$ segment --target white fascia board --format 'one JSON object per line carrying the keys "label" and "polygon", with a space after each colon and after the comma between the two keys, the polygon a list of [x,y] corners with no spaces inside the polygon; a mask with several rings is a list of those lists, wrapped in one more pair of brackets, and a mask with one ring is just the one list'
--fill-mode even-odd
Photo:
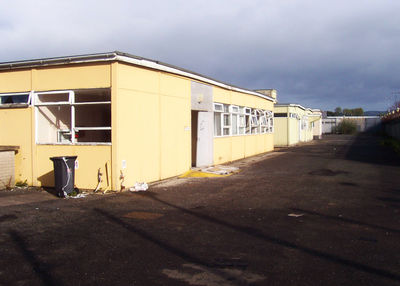
{"label": "white fascia board", "polygon": [[132,64],[149,68],[163,71],[179,75],[197,80],[204,82],[230,90],[257,96],[273,102],[276,102],[272,97],[266,96],[259,93],[239,88],[228,85],[208,78],[198,75],[194,74],[171,67],[159,64],[155,62],[144,59],[137,59],[125,56],[117,55],[115,58],[116,60]]}
{"label": "white fascia board", "polygon": [[327,116],[326,119],[340,119],[344,118],[357,119],[365,119],[369,118],[367,119],[376,118],[380,118],[380,116]]}

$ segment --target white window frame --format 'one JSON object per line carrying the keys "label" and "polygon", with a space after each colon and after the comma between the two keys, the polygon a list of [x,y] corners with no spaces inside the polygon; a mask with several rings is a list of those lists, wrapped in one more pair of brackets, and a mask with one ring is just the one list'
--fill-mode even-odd
{"label": "white window frame", "polygon": [[223,110],[223,104],[219,103],[214,103],[214,111],[217,112],[223,112],[224,108]]}
{"label": "white window frame", "polygon": [[30,92],[25,92],[7,93],[2,93],[0,94],[0,98],[2,97],[15,96],[28,95],[28,99],[27,102],[23,103],[1,103],[1,100],[0,102],[0,106],[13,105],[20,105],[24,104],[29,105],[31,104],[32,96],[32,91]]}
{"label": "white window frame", "polygon": [[[230,111],[230,106],[226,104],[224,104],[223,107],[224,112],[223,112],[221,117],[222,123],[222,136],[231,136],[232,134],[232,119]],[[225,116],[229,117],[228,118],[229,124],[227,125],[225,125]],[[224,130],[225,130],[228,129],[228,134],[224,134]],[[225,110],[228,110],[228,112],[225,112]]]}
{"label": "white window frame", "polygon": [[[75,102],[75,92],[72,90],[59,90],[57,91],[32,92],[31,96],[32,104],[35,108],[35,140],[36,144],[41,145],[103,145],[111,145],[111,142],[76,142],[75,134],[80,131],[89,130],[87,131],[98,130],[109,130],[113,129],[109,126],[87,127],[77,127],[75,120],[75,106],[84,105],[91,105],[110,104],[111,106],[111,101],[85,102]],[[71,124],[71,130],[65,129],[61,129],[56,132],[60,133],[57,135],[58,139],[61,134],[69,131],[71,134],[71,142],[38,142],[38,109],[35,107],[46,106],[61,106],[59,105],[70,106]],[[39,96],[42,95],[47,95],[49,94],[68,94],[68,101],[41,102],[40,103]]]}

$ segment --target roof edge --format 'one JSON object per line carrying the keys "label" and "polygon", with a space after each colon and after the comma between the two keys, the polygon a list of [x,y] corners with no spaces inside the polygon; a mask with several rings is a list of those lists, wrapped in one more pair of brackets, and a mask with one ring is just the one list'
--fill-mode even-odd
{"label": "roof edge", "polygon": [[175,66],[166,63],[129,54],[118,51],[113,52],[99,53],[92,54],[68,56],[38,59],[6,62],[0,63],[0,71],[4,71],[17,69],[38,67],[43,66],[49,66],[70,64],[89,63],[97,62],[118,61],[167,72],[187,77],[227,89],[257,96],[276,103],[276,100],[272,97],[250,90],[234,86],[212,78]]}

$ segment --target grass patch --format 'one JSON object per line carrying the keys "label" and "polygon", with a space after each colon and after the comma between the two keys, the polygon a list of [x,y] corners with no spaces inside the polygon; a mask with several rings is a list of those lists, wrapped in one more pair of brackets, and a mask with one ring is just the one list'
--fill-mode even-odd
{"label": "grass patch", "polygon": [[380,142],[382,146],[386,146],[392,149],[393,149],[396,154],[400,155],[400,141],[392,137],[388,137],[386,138],[385,138]]}

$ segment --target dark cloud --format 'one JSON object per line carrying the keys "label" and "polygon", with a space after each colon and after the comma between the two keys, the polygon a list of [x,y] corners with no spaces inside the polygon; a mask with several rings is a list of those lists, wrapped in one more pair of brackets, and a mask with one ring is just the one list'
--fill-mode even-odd
{"label": "dark cloud", "polygon": [[251,89],[262,88],[277,88],[280,102],[294,102],[317,108],[333,109],[337,106],[381,110],[387,108],[391,103],[390,93],[400,89],[399,77],[400,61],[398,54],[400,43],[400,18],[396,15],[400,7],[400,2],[385,0],[380,1],[364,0],[344,1],[312,0],[260,1],[215,1],[211,4],[205,1],[119,1],[57,1],[43,0],[38,2],[17,0],[0,4],[0,35],[2,39],[2,48],[0,52],[0,61],[4,61],[119,50],[130,53],[159,60],[196,71],[223,81]]}

